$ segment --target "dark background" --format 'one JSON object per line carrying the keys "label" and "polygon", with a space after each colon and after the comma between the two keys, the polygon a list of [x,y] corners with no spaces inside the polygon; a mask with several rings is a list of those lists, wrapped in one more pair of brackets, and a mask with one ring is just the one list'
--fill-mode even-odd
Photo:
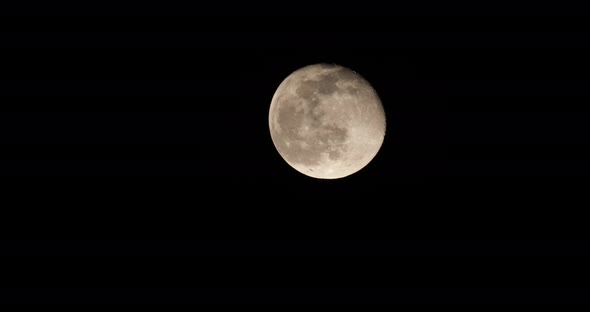
{"label": "dark background", "polygon": [[[589,53],[585,17],[512,10],[444,11],[432,6],[405,11],[383,8],[348,10],[342,8],[300,13],[275,7],[272,12],[253,5],[208,12],[197,6],[185,8],[140,7],[81,10],[35,7],[1,19],[0,123],[3,235],[0,252],[4,261],[1,298],[27,302],[411,302],[582,302],[588,281],[586,227],[588,159],[587,120]],[[375,87],[387,113],[387,134],[380,153],[365,169],[347,178],[329,181],[307,178],[289,167],[275,150],[268,131],[268,110],[274,90],[289,73],[303,66],[319,62],[335,63],[355,69]]]}

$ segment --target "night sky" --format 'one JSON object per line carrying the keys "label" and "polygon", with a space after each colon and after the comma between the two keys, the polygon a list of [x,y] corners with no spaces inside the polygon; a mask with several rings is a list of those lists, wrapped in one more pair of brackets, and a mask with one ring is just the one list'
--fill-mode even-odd
{"label": "night sky", "polygon": [[[588,244],[583,233],[588,171],[587,126],[589,51],[582,17],[505,14],[447,14],[432,8],[423,14],[385,11],[334,12],[330,14],[263,14],[232,7],[231,14],[208,14],[195,8],[184,11],[88,11],[51,15],[36,7],[30,15],[3,16],[0,35],[3,58],[0,76],[0,175],[2,179],[4,238],[0,243],[0,253],[8,262],[9,277],[2,278],[2,293],[22,301],[207,302],[485,302],[579,301],[587,278]],[[274,92],[283,79],[300,67],[318,63],[334,63],[353,69],[369,81],[382,99],[388,123],[382,149],[367,167],[345,179],[317,181],[292,169],[275,150],[268,128],[268,110]]]}

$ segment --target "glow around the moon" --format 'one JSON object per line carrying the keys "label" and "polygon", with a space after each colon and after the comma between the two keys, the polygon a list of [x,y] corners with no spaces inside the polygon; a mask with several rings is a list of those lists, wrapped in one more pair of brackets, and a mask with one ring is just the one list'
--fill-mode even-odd
{"label": "glow around the moon", "polygon": [[315,178],[330,179],[342,178],[363,169],[375,156],[383,143],[386,125],[385,114],[380,99],[369,83],[357,73],[342,66],[327,64],[318,64],[304,67],[290,74],[279,86],[272,99],[269,114],[269,124],[272,140],[279,153],[288,164],[299,172]]}

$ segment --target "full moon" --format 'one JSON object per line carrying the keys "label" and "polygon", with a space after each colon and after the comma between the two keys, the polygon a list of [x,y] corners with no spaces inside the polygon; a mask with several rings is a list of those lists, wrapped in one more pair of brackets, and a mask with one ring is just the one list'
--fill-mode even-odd
{"label": "full moon", "polygon": [[355,173],[364,168],[376,155],[380,149],[384,140],[386,124],[385,114],[381,101],[373,87],[361,76],[349,68],[331,64],[315,64],[298,69],[285,78],[278,87],[272,99],[269,112],[269,127],[272,140],[278,152],[289,165],[301,173],[314,178],[325,179],[336,179],[345,177]]}

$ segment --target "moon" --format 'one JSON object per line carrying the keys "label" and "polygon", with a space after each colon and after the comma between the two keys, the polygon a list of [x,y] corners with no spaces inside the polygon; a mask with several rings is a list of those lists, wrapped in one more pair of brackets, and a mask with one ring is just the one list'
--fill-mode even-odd
{"label": "moon", "polygon": [[345,177],[355,173],[367,166],[377,154],[383,144],[386,127],[385,113],[381,101],[373,87],[362,76],[350,69],[336,64],[316,64],[303,67],[293,72],[282,81],[273,95],[269,112],[269,125],[272,141],[278,152],[289,165],[301,173],[314,178],[323,179],[336,179]]}

